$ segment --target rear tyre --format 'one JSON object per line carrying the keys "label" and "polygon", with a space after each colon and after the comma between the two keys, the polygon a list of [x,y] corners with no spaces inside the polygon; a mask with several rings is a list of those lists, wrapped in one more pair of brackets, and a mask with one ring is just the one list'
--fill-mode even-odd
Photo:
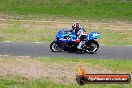
{"label": "rear tyre", "polygon": [[56,44],[54,40],[50,45],[50,49],[54,52],[58,52],[61,51],[61,47],[60,49],[57,44]]}
{"label": "rear tyre", "polygon": [[85,50],[86,53],[92,54],[96,52],[98,50],[99,46],[98,42],[94,40],[90,41],[89,41],[86,43]]}

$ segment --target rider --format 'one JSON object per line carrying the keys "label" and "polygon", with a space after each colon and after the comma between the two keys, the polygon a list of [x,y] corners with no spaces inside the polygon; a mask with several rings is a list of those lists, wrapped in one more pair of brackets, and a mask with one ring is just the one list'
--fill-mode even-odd
{"label": "rider", "polygon": [[77,34],[80,29],[80,24],[78,23],[74,23],[72,26],[72,32],[74,32],[77,36]]}
{"label": "rider", "polygon": [[[78,46],[77,47],[77,53],[83,53],[82,50],[83,41],[82,38],[82,33],[86,32],[84,28],[83,30],[82,26],[81,28],[79,23],[74,23],[72,26],[72,33],[73,31],[76,35],[78,40],[79,38],[80,40],[80,42]],[[84,35],[84,34],[83,33],[83,35]]]}

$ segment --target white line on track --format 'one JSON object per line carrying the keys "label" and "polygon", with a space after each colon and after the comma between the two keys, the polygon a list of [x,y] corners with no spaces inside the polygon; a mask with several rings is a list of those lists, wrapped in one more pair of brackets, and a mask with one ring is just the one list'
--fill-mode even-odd
{"label": "white line on track", "polygon": [[4,41],[2,42],[7,42],[8,43],[13,41],[6,40],[8,41]]}
{"label": "white line on track", "polygon": [[31,42],[34,43],[42,44],[42,42]]}

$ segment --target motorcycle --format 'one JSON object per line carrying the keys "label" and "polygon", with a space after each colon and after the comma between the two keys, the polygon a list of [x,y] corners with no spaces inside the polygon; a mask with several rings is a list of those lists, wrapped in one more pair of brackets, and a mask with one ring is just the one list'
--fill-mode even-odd
{"label": "motorcycle", "polygon": [[98,32],[90,32],[89,34],[87,33],[86,32],[81,35],[80,39],[78,39],[75,33],[70,31],[69,29],[65,28],[64,29],[60,29],[57,34],[55,40],[50,44],[50,48],[53,52],[68,51],[75,51],[75,52],[77,51],[77,47],[81,41],[83,43],[82,48],[82,50],[83,52],[92,54],[96,52],[98,50],[99,46],[98,42],[94,40],[100,38],[100,35],[102,35]]}

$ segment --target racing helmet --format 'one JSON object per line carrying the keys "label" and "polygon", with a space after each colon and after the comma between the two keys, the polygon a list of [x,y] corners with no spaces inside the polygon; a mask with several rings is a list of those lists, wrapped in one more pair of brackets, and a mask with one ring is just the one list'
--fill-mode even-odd
{"label": "racing helmet", "polygon": [[77,30],[80,28],[80,24],[78,23],[74,23],[72,26],[73,31],[74,29]]}

